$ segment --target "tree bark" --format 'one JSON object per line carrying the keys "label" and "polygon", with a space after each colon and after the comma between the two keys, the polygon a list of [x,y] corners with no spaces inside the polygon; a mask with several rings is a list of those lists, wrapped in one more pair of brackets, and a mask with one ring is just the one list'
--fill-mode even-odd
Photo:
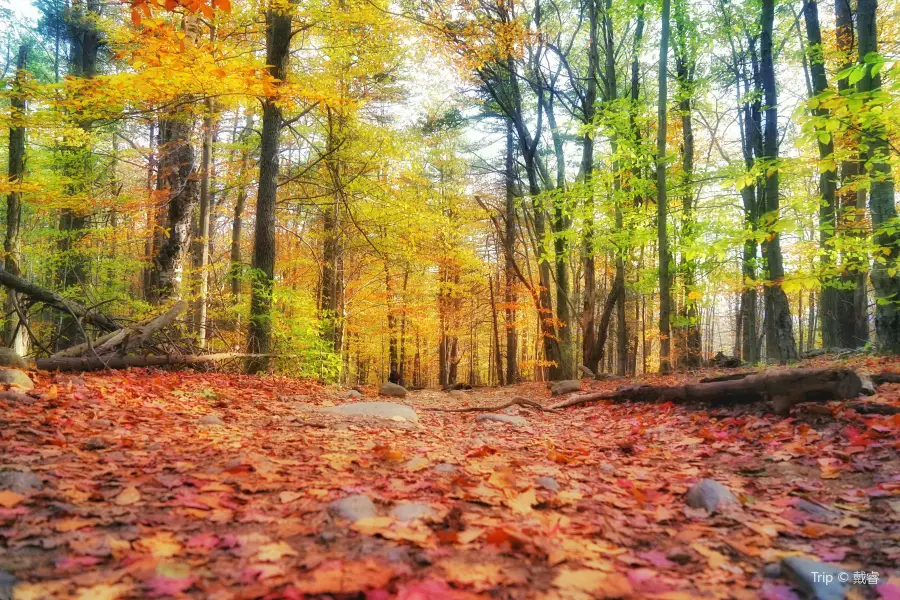
{"label": "tree bark", "polygon": [[506,381],[510,384],[518,383],[519,379],[518,360],[518,338],[516,326],[516,307],[517,297],[515,285],[516,273],[515,255],[517,214],[515,203],[516,192],[515,149],[513,123],[508,116],[505,120],[506,126],[505,190],[505,230],[503,242],[505,246],[505,315],[506,337]]}
{"label": "tree bark", "polygon": [[[28,46],[24,44],[19,47],[15,74],[10,95],[10,120],[8,154],[8,180],[12,185],[24,183],[25,175],[25,147],[26,127],[25,120],[27,109],[25,84],[27,75]],[[8,193],[6,220],[7,226],[4,241],[5,257],[4,261],[5,271],[17,276],[21,274],[21,242],[22,196],[20,191],[13,189]],[[5,313],[8,315],[4,330],[4,341],[20,355],[27,353],[27,332],[20,322],[16,309],[16,290],[9,288],[5,305]]]}
{"label": "tree bark", "polygon": [[[874,262],[870,276],[876,296],[875,319],[876,345],[880,351],[892,354],[900,353],[900,260],[900,236],[894,230],[894,222],[897,217],[894,183],[891,164],[891,151],[885,126],[876,117],[861,133],[864,152],[864,162],[869,182],[869,208],[876,243],[881,251]],[[872,71],[874,63],[869,60],[877,55],[878,49],[877,26],[877,0],[859,0],[857,14],[859,37],[859,64],[865,65],[865,75],[857,84],[858,91],[867,95],[867,101],[881,89],[881,75]]]}
{"label": "tree bark", "polygon": [[[836,233],[836,174],[834,168],[827,168],[824,164],[826,160],[833,160],[834,150],[834,142],[831,134],[820,130],[818,144],[820,161],[819,190],[821,201],[819,212],[819,237],[823,278],[823,284],[820,300],[822,321],[823,343],[825,347],[836,347],[838,343],[837,338],[839,312],[837,300],[840,279],[834,277],[835,264],[832,240]],[[807,49],[813,96],[818,96],[828,89],[817,0],[805,0],[803,7],[808,45]],[[828,109],[816,108],[812,113],[818,117],[827,117],[829,113]],[[822,135],[826,136],[826,142],[821,139]]]}
{"label": "tree bark", "polygon": [[[776,223],[779,216],[779,176],[777,163],[779,144],[777,122],[777,95],[773,55],[774,0],[763,0],[760,21],[761,28],[760,41],[761,61],[760,72],[765,104],[765,129],[763,139],[763,156],[767,169],[764,191],[765,214]],[[765,289],[767,359],[776,358],[781,364],[798,359],[793,330],[792,317],[787,297],[781,285],[784,275],[779,232],[773,231],[767,241],[763,243],[768,283]]]}
{"label": "tree bark", "polygon": [[670,317],[671,307],[667,221],[668,210],[666,185],[667,113],[667,68],[670,20],[670,0],[663,0],[662,17],[662,26],[659,56],[657,161],[656,162],[657,178],[657,221],[659,269],[660,303],[659,326],[660,348],[660,373],[668,373],[671,365],[670,340]]}
{"label": "tree bark", "polygon": [[[260,157],[259,186],[257,196],[253,259],[252,264],[253,269],[248,346],[250,354],[269,355],[273,349],[272,320],[275,261],[276,256],[275,231],[277,184],[282,117],[281,108],[277,101],[277,89],[287,78],[291,32],[291,14],[294,5],[289,3],[289,11],[281,7],[275,8],[273,2],[266,11],[266,62],[268,73],[273,80],[273,94],[264,99]],[[267,371],[269,364],[268,355],[248,359],[247,372]]]}

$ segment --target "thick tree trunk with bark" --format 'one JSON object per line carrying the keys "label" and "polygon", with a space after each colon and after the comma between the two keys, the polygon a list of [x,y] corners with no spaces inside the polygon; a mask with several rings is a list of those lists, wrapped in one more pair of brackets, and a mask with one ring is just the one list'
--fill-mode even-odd
{"label": "thick tree trunk with bark", "polygon": [[[597,293],[594,238],[594,223],[595,197],[593,183],[594,153],[594,134],[587,130],[582,137],[582,146],[581,171],[585,197],[584,204],[585,214],[583,250],[584,288],[584,300],[582,316],[582,363],[596,373],[597,365],[592,359],[595,341],[595,322]],[[598,50],[599,18],[596,2],[591,1],[588,7],[590,34],[588,44],[588,64],[587,79],[582,107],[583,124],[591,125],[594,119],[597,96],[597,75],[599,68],[599,54]]]}
{"label": "thick tree trunk with bark", "polygon": [[[282,116],[281,109],[275,97],[267,97],[263,103],[263,115],[260,156],[259,186],[257,194],[250,315],[248,349],[251,354],[269,355],[273,349],[272,328],[272,318],[276,248],[275,231],[277,184]],[[282,5],[277,8],[270,6],[266,14],[266,62],[268,72],[274,81],[273,86],[276,90],[287,77],[291,32],[291,13],[294,5],[290,3],[288,11]],[[247,372],[267,371],[268,367],[268,357],[263,356],[247,360]]]}
{"label": "thick tree trunk with bark", "polygon": [[668,373],[671,366],[670,337],[670,320],[671,306],[667,223],[668,219],[668,205],[666,185],[667,117],[667,68],[669,37],[670,0],[663,0],[662,17],[662,28],[659,55],[658,104],[658,126],[656,167],[657,173],[657,221],[659,268],[660,307],[659,316],[660,358],[660,373]]}
{"label": "thick tree trunk with bark", "polygon": [[[784,275],[779,233],[775,230],[763,244],[768,284],[765,289],[767,359],[777,359],[781,364],[798,359],[793,331],[792,317],[787,297],[781,285]],[[773,165],[778,159],[777,96],[773,52],[774,0],[762,0],[760,45],[761,57],[760,72],[765,104],[765,129],[763,139],[763,158],[767,165]],[[764,213],[777,220],[779,214],[779,176],[777,168],[769,167],[765,176],[764,196],[765,208]]]}
{"label": "thick tree trunk with bark", "polygon": [[[869,340],[867,274],[869,270],[868,257],[861,258],[852,253],[844,253],[841,257],[841,288],[833,293],[834,311],[837,316],[834,331],[829,331],[827,340],[823,329],[823,346],[850,348],[864,346]],[[840,187],[837,192],[839,214],[837,221],[841,234],[855,238],[860,244],[868,232],[868,224],[865,216],[867,195],[865,190],[856,190],[854,184],[861,174],[861,168],[858,132],[847,132],[843,143],[848,149],[848,158],[840,163]],[[835,40],[840,58],[841,70],[852,67],[856,59],[856,38],[854,30],[854,16],[849,0],[843,0],[835,3]],[[842,94],[852,93],[851,86],[847,78],[839,78],[837,82],[838,91]]]}
{"label": "thick tree trunk with bark", "polygon": [[[900,353],[900,250],[900,237],[895,230],[895,221],[897,217],[895,190],[891,162],[891,150],[886,128],[876,119],[861,131],[866,170],[869,180],[869,207],[875,240],[881,251],[872,267],[871,278],[876,297],[875,317],[876,343],[879,350],[893,354]],[[878,51],[877,24],[877,0],[859,0],[857,14],[859,37],[859,64],[866,64],[866,74],[857,84],[859,92],[869,95],[881,89],[881,74],[872,74],[873,64],[865,59]]]}
{"label": "thick tree trunk with bark", "polygon": [[[10,95],[10,120],[8,154],[8,180],[10,184],[20,184],[24,182],[25,172],[25,147],[26,129],[24,121],[27,109],[25,91],[28,46],[24,44],[19,47],[16,68],[16,73]],[[13,275],[20,276],[21,246],[22,197],[20,191],[13,189],[7,196],[6,231],[4,241],[5,256],[4,261],[5,270]],[[4,331],[4,342],[19,354],[24,355],[27,351],[27,332],[20,322],[16,310],[17,302],[15,290],[9,288],[5,305],[6,321]]]}
{"label": "thick tree trunk with bark", "polygon": [[[820,160],[819,191],[821,198],[819,213],[819,241],[822,254],[821,265],[824,280],[820,300],[822,320],[823,343],[825,347],[835,347],[837,343],[837,322],[840,317],[837,302],[839,280],[834,277],[835,264],[833,247],[831,242],[836,232],[836,169],[824,167],[824,161],[833,159],[834,149],[834,142],[831,134],[825,133],[827,140],[818,139],[818,147]],[[806,30],[808,59],[812,88],[812,95],[818,96],[829,88],[825,68],[817,0],[805,0],[803,7]],[[819,117],[827,117],[829,113],[828,109],[816,108],[812,113]]]}
{"label": "thick tree trunk with bark", "polygon": [[505,118],[506,126],[505,190],[505,226],[503,239],[505,254],[505,304],[506,348],[506,380],[510,385],[519,382],[518,357],[518,338],[516,326],[516,307],[517,297],[515,284],[516,274],[515,252],[516,244],[516,231],[517,213],[515,203],[516,194],[515,147],[513,124],[509,117]]}

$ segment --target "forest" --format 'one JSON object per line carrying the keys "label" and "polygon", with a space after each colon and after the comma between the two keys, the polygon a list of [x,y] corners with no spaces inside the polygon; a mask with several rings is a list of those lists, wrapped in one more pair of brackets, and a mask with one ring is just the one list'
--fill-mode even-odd
{"label": "forest", "polygon": [[[4,9],[4,127],[9,133],[4,271],[104,317],[135,324],[183,299],[179,352],[250,352],[245,368],[359,384],[383,381],[395,370],[410,387],[572,379],[581,367],[623,375],[699,367],[720,352],[749,364],[790,362],[815,349],[900,350],[898,239],[893,176],[898,67],[891,57],[893,6],[772,2],[517,2],[286,2],[284,6],[197,0],[123,2],[36,0],[31,7]],[[5,303],[4,341],[23,355],[50,356],[105,331],[18,289]]]}
{"label": "forest", "polygon": [[275,0],[0,0],[0,176],[0,600],[190,598],[222,600],[735,599],[900,600],[900,233],[894,170],[900,161],[900,7],[894,0]]}

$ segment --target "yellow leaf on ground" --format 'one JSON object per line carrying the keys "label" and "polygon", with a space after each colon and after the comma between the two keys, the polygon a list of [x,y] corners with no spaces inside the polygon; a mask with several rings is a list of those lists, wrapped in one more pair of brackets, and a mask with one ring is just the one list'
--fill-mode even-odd
{"label": "yellow leaf on ground", "polygon": [[411,472],[414,472],[422,470],[428,467],[430,463],[429,459],[422,457],[417,457],[412,459],[406,463],[406,469]]}
{"label": "yellow leaf on ground", "polygon": [[286,542],[282,541],[261,546],[257,554],[257,559],[264,562],[276,562],[287,556],[298,556],[297,552]]}
{"label": "yellow leaf on ground", "polygon": [[139,539],[135,544],[137,548],[149,553],[156,558],[168,558],[176,555],[181,551],[182,547],[180,543],[174,539],[174,534],[170,532],[158,532],[155,536]]}
{"label": "yellow leaf on ground", "polygon": [[504,570],[500,564],[486,562],[474,563],[461,558],[450,558],[443,561],[439,565],[445,573],[447,579],[458,584],[472,587],[477,591],[484,591],[495,587],[505,582]]}
{"label": "yellow leaf on ground", "polygon": [[141,500],[141,495],[138,489],[132,485],[123,490],[115,499],[115,504],[119,506],[125,506],[133,504]]}
{"label": "yellow leaf on ground", "polygon": [[77,518],[71,518],[59,521],[54,524],[54,529],[60,533],[65,533],[91,526],[93,522],[88,520]]}
{"label": "yellow leaf on ground", "polygon": [[284,491],[279,494],[279,501],[284,504],[292,502],[304,496],[303,492]]}
{"label": "yellow leaf on ground", "polygon": [[620,598],[631,595],[633,591],[629,582],[624,576],[616,574],[609,574],[587,569],[567,569],[561,569],[554,579],[553,584],[556,588],[570,593],[572,598],[589,598],[593,599]]}
{"label": "yellow leaf on ground", "polygon": [[76,596],[76,600],[117,600],[129,594],[132,589],[131,585],[122,583],[113,585],[107,584],[100,584],[92,586],[88,588],[81,589]]}
{"label": "yellow leaf on ground", "polygon": [[536,492],[534,488],[532,488],[521,493],[514,498],[507,501],[508,506],[515,512],[523,515],[530,514],[533,510],[533,505],[537,504]]}
{"label": "yellow leaf on ground", "polygon": [[692,548],[700,554],[708,559],[709,565],[712,568],[718,568],[727,565],[729,562],[727,557],[720,553],[699,543],[692,544]]}
{"label": "yellow leaf on ground", "polygon": [[9,490],[5,490],[0,492],[0,506],[7,508],[12,508],[27,498],[25,496]]}
{"label": "yellow leaf on ground", "polygon": [[370,589],[379,589],[384,587],[394,578],[394,572],[389,566],[381,564],[371,557],[364,560],[347,562],[339,561],[333,561],[321,565],[315,570],[295,582],[295,586],[299,592],[310,595],[327,594],[358,594]]}

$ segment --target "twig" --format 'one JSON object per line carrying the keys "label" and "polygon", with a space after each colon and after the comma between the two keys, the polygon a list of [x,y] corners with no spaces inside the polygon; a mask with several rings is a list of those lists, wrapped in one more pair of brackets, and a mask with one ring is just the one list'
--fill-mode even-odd
{"label": "twig", "polygon": [[568,399],[554,404],[549,407],[549,409],[554,410],[601,400],[612,400],[616,398],[615,393],[599,392],[593,392],[595,393],[579,394]]}
{"label": "twig", "polygon": [[449,412],[491,412],[501,410],[516,405],[544,412],[553,408],[547,409],[537,402],[521,397],[515,397],[507,403],[501,405],[488,407],[474,407],[450,409],[438,408],[425,408],[426,411]]}

